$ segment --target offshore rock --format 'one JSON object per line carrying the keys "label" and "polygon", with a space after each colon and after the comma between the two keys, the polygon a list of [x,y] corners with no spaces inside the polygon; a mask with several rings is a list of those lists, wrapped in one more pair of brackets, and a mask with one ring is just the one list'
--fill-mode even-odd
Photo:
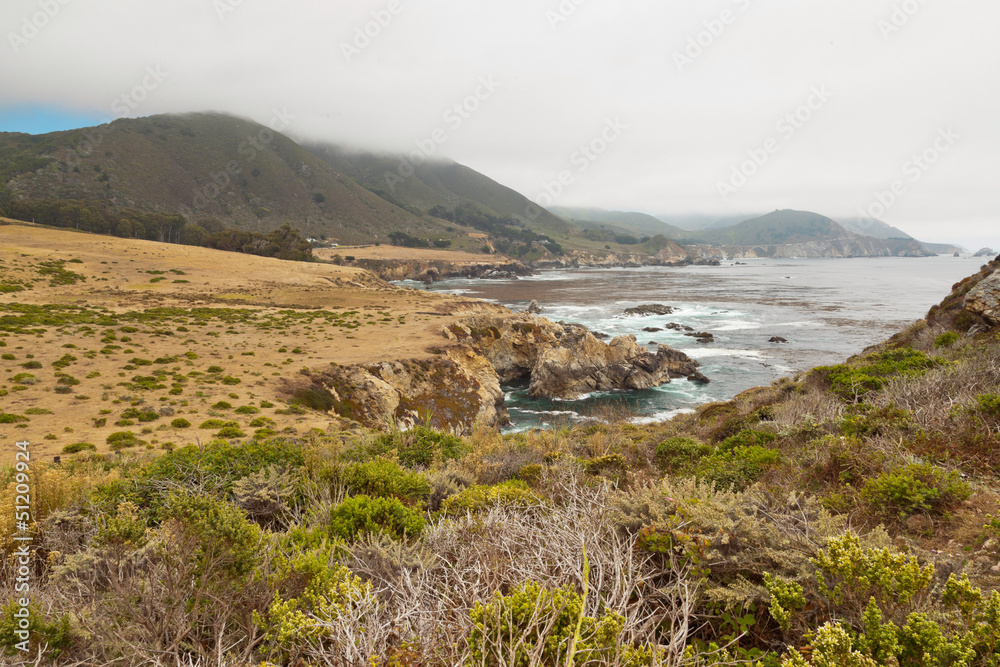
{"label": "offshore rock", "polygon": [[994,326],[1000,324],[1000,271],[998,271],[983,280],[965,296],[965,309],[977,314]]}
{"label": "offshore rock", "polygon": [[543,310],[538,303],[537,300],[532,300],[527,309],[528,314],[542,314]]}
{"label": "offshore rock", "polygon": [[661,304],[645,304],[633,308],[629,308],[624,311],[624,315],[636,315],[640,316],[659,315],[668,315],[674,313],[674,308]]}
{"label": "offshore rock", "polygon": [[491,313],[473,317],[445,329],[444,334],[451,339],[471,346],[489,362],[504,382],[526,377],[530,379],[529,391],[533,397],[577,399],[591,392],[625,389],[647,389],[668,383],[672,379],[699,375],[696,362],[677,350],[661,344],[655,354],[638,344],[634,336],[620,336],[605,344],[583,326],[572,324],[556,324],[544,318],[527,314],[501,315]]}

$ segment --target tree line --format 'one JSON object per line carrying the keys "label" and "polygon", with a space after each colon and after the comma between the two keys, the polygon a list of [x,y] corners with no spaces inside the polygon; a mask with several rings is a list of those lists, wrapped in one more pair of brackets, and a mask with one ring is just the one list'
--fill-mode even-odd
{"label": "tree line", "polygon": [[192,221],[179,214],[151,212],[128,209],[112,211],[78,200],[22,200],[14,198],[6,188],[0,187],[0,215],[11,218],[54,227],[72,229],[99,234],[210,248],[297,261],[311,261],[313,257],[311,244],[303,238],[298,230],[286,225],[270,232],[261,233],[228,228],[224,223],[214,218],[203,218]]}

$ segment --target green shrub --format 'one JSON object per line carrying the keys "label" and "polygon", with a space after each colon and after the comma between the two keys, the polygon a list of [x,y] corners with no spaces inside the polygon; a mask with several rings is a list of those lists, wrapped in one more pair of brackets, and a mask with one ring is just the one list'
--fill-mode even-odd
{"label": "green shrub", "polygon": [[73,393],[73,389],[69,386],[62,385],[58,385],[53,389],[54,393],[61,394],[68,394]]}
{"label": "green shrub", "polygon": [[207,369],[208,374],[209,373],[221,373],[225,370],[222,367],[215,365],[211,366]]}
{"label": "green shrub", "polygon": [[651,650],[620,645],[624,618],[615,612],[606,612],[599,618],[584,616],[584,597],[574,591],[572,585],[550,591],[532,580],[516,587],[506,597],[498,591],[486,605],[478,601],[471,612],[472,630],[469,637],[470,664],[479,665],[583,665],[614,664],[623,667],[636,667],[651,664]]}
{"label": "green shrub", "polygon": [[227,426],[236,426],[235,422],[227,422],[220,419],[210,419],[203,422],[199,427],[201,429],[217,429],[222,428]]}
{"label": "green shrub", "polygon": [[935,338],[935,348],[945,348],[950,347],[960,340],[960,337],[956,332],[948,331]]}
{"label": "green shrub", "polygon": [[237,385],[241,383],[241,379],[236,377],[230,376],[226,376],[221,379],[222,384],[229,386]]}
{"label": "green shrub", "polygon": [[467,487],[458,493],[447,498],[441,503],[441,511],[444,515],[457,516],[480,511],[494,505],[511,505],[525,507],[542,504],[542,500],[538,496],[531,492],[526,482],[519,480],[511,480],[494,486],[478,485]]}
{"label": "green shrub", "polygon": [[16,360],[16,356],[10,353],[5,353],[1,355],[0,354],[0,359],[11,361]]}
{"label": "green shrub", "polygon": [[898,376],[916,377],[925,373],[930,369],[944,362],[939,358],[932,358],[922,352],[908,348],[894,350],[865,356],[860,365],[843,364],[835,366],[820,367],[814,370],[825,375],[831,386],[831,390],[843,399],[855,402],[862,400],[869,393],[883,388],[890,378]]}
{"label": "green shrub", "polygon": [[[11,599],[0,611],[0,651],[3,655],[27,657],[33,655],[44,655],[49,658],[56,658],[72,646],[73,640],[69,615],[64,615],[51,622],[45,613],[33,603],[26,607],[19,607],[17,599]],[[20,624],[22,614],[26,614],[26,627]],[[40,647],[47,647],[44,654],[40,652]],[[25,647],[23,652],[18,646]]]}
{"label": "green shrub", "polygon": [[42,368],[42,364],[37,361],[33,360],[21,364],[22,368],[29,370]]}
{"label": "green shrub", "polygon": [[862,495],[875,509],[882,509],[896,513],[902,517],[921,512],[927,512],[939,514],[967,499],[971,496],[971,489],[955,471],[947,471],[929,464],[912,464],[885,473],[874,479],[868,481],[862,491]]}
{"label": "green shrub", "polygon": [[984,394],[977,396],[976,400],[979,411],[992,417],[1000,418],[1000,395],[994,394]]}
{"label": "green shrub", "polygon": [[863,438],[867,438],[899,431],[905,431],[914,427],[911,413],[896,406],[892,405],[876,408],[867,404],[856,404],[848,407],[840,423],[840,429],[845,436]]}
{"label": "green shrub", "polygon": [[386,534],[396,539],[415,538],[421,535],[424,525],[424,519],[421,514],[405,506],[397,498],[371,498],[363,495],[349,498],[330,511],[328,527],[331,535],[350,542],[365,534]]}
{"label": "green shrub", "polygon": [[214,409],[221,410],[230,410],[233,406],[228,402],[224,401],[220,401],[210,406]]}
{"label": "green shrub", "polygon": [[62,450],[62,454],[74,454],[83,451],[96,451],[96,446],[90,443],[82,442],[66,445]]}
{"label": "green shrub", "polygon": [[419,426],[408,432],[384,435],[379,440],[377,445],[382,453],[396,448],[399,462],[407,467],[420,466],[430,466],[437,460],[445,461],[461,457],[466,451],[466,447],[461,438],[438,432],[424,426]]}
{"label": "green shrub", "polygon": [[260,531],[241,511],[228,503],[206,495],[187,495],[173,494],[167,501],[165,517],[177,521],[185,532],[192,536],[200,547],[182,555],[195,565],[194,573],[196,577],[207,575],[210,584],[239,583],[257,567],[260,561]]}
{"label": "green shrub", "polygon": [[233,411],[237,414],[249,415],[253,414],[257,414],[261,411],[257,407],[246,405],[248,406],[242,406]]}
{"label": "green shrub", "polygon": [[192,425],[190,421],[184,418],[177,418],[171,421],[171,425],[173,428],[184,429],[188,428]]}
{"label": "green shrub", "polygon": [[781,461],[780,453],[757,445],[746,447],[737,447],[730,451],[721,451],[702,459],[697,466],[697,476],[709,483],[718,491],[742,491],[755,482],[770,468],[778,465]]}
{"label": "green shrub", "polygon": [[344,471],[344,481],[350,493],[372,497],[395,497],[414,502],[427,498],[431,491],[431,485],[423,475],[403,469],[397,462],[386,459],[376,459],[368,462],[350,465]]}
{"label": "green shrub", "polygon": [[255,428],[269,427],[275,425],[275,421],[270,418],[264,416],[253,419],[249,424],[250,427]]}
{"label": "green shrub", "polygon": [[689,438],[679,437],[666,439],[656,447],[656,456],[659,466],[667,471],[678,472],[689,468],[702,458],[713,453],[714,448]]}
{"label": "green shrub", "polygon": [[0,424],[12,424],[28,422],[31,420],[28,418],[23,416],[10,413],[0,413]]}
{"label": "green shrub", "polygon": [[107,437],[106,442],[112,451],[116,451],[122,449],[134,447],[147,444],[146,442],[138,438],[134,432],[130,431],[123,431],[113,433]]}
{"label": "green shrub", "polygon": [[228,426],[219,430],[216,434],[217,438],[225,439],[242,438],[247,436],[238,426]]}
{"label": "green shrub", "polygon": [[746,448],[755,446],[760,447],[764,447],[775,441],[777,437],[774,433],[759,431],[752,429],[745,429],[737,434],[725,439],[719,446],[719,451],[729,451],[739,448]]}

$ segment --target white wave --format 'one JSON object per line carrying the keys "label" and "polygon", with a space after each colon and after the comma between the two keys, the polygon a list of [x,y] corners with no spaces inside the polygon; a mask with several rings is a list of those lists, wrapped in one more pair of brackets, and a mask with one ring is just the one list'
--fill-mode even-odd
{"label": "white wave", "polygon": [[762,328],[761,323],[753,322],[728,320],[720,325],[712,325],[711,328],[714,331],[733,331],[754,330]]}
{"label": "white wave", "polygon": [[693,348],[680,350],[692,358],[698,359],[718,357],[732,357],[754,359],[766,359],[771,358],[761,351],[753,350],[743,350],[720,348]]}
{"label": "white wave", "polygon": [[630,422],[639,425],[657,423],[667,421],[681,414],[691,414],[696,411],[693,409],[686,408],[684,409],[678,409],[674,410],[657,412],[647,416],[634,418]]}

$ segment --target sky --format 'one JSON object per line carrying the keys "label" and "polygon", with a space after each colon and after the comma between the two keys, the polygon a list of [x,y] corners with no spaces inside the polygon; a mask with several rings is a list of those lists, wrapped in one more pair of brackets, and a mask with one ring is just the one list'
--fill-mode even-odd
{"label": "sky", "polygon": [[4,0],[0,13],[0,131],[42,132],[90,125],[120,117],[194,111],[225,111],[266,123],[277,117],[292,119],[285,133],[297,139],[320,139],[369,150],[412,153],[414,160],[445,157],[467,165],[547,206],[590,206],[663,215],[762,213],[781,208],[809,210],[836,218],[881,219],[925,241],[1000,248],[1000,9],[997,0],[576,0],[297,0],[293,3],[258,0]]}

